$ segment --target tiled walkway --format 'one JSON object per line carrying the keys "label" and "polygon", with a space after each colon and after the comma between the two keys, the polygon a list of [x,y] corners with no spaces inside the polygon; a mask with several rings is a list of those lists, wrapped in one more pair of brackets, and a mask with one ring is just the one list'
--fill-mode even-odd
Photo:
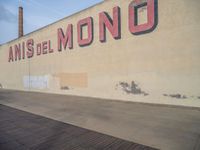
{"label": "tiled walkway", "polygon": [[0,150],[27,150],[31,149],[46,150],[155,150],[149,147],[138,144],[103,134],[81,128],[68,124],[60,122],[40,116],[29,113],[9,107],[0,104]]}

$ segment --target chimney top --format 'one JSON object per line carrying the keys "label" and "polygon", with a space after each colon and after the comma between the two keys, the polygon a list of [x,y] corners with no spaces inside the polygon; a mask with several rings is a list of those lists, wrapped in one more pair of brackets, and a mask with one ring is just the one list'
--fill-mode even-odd
{"label": "chimney top", "polygon": [[23,35],[23,7],[21,6],[19,6],[19,10],[18,23],[18,38],[22,37]]}

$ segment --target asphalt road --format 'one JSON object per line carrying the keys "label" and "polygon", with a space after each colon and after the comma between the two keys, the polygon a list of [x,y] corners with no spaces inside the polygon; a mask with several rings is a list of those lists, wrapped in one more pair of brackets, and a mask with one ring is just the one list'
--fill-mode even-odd
{"label": "asphalt road", "polygon": [[96,131],[116,137],[149,146],[164,150],[200,150],[200,108],[191,108],[171,106],[157,105],[118,101],[94,98],[48,94],[35,93],[4,90],[0,90],[0,104],[6,105],[15,108],[29,112],[74,125]]}

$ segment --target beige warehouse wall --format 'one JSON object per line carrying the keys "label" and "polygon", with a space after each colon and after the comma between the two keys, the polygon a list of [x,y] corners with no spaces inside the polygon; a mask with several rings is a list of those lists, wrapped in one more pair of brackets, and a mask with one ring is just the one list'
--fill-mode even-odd
{"label": "beige warehouse wall", "polygon": [[[132,0],[107,0],[102,3],[81,12],[73,15],[21,38],[0,46],[0,83],[4,88],[9,89],[27,90],[67,94],[87,96],[107,98],[112,99],[127,100],[143,102],[172,104],[196,106],[200,106],[200,59],[200,43],[199,39],[200,31],[199,25],[200,25],[200,0],[166,0],[158,0],[158,24],[155,30],[150,33],[135,36],[130,33],[128,27],[128,6]],[[48,40],[52,40],[52,46],[55,52],[47,55],[37,56],[30,59],[9,63],[8,58],[9,47],[22,42],[32,37],[36,43]],[[121,9],[122,37],[118,40],[113,39],[107,30],[107,42],[103,43],[99,42],[98,13],[105,11],[112,15],[112,8],[118,5]],[[94,18],[94,40],[91,45],[84,47],[77,46],[77,30],[76,25],[79,20],[90,16]],[[74,46],[73,50],[66,49],[61,52],[57,52],[57,29],[61,27],[65,31],[69,23],[72,23],[74,27]],[[131,86],[132,80],[138,87]]]}

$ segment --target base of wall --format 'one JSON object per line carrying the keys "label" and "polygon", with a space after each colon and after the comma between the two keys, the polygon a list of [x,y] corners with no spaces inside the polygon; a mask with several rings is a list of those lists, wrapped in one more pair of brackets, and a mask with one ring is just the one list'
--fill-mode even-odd
{"label": "base of wall", "polygon": [[123,93],[117,93],[117,92],[111,95],[108,95],[108,93],[104,93],[104,94],[100,92],[99,93],[95,93],[95,95],[91,92],[81,90],[67,91],[50,91],[40,90],[36,90],[30,89],[32,90],[23,89],[25,90],[13,89],[2,89],[0,90],[5,90],[29,92],[43,93],[48,94],[52,94],[74,96],[81,97],[96,98],[100,100],[118,101],[129,102],[139,103],[151,105],[162,105],[166,106],[167,105],[170,107],[176,106],[196,108],[200,108],[200,98],[182,98],[173,97],[173,95],[169,96],[159,95],[152,95],[152,94],[147,96],[141,95],[134,95]]}

